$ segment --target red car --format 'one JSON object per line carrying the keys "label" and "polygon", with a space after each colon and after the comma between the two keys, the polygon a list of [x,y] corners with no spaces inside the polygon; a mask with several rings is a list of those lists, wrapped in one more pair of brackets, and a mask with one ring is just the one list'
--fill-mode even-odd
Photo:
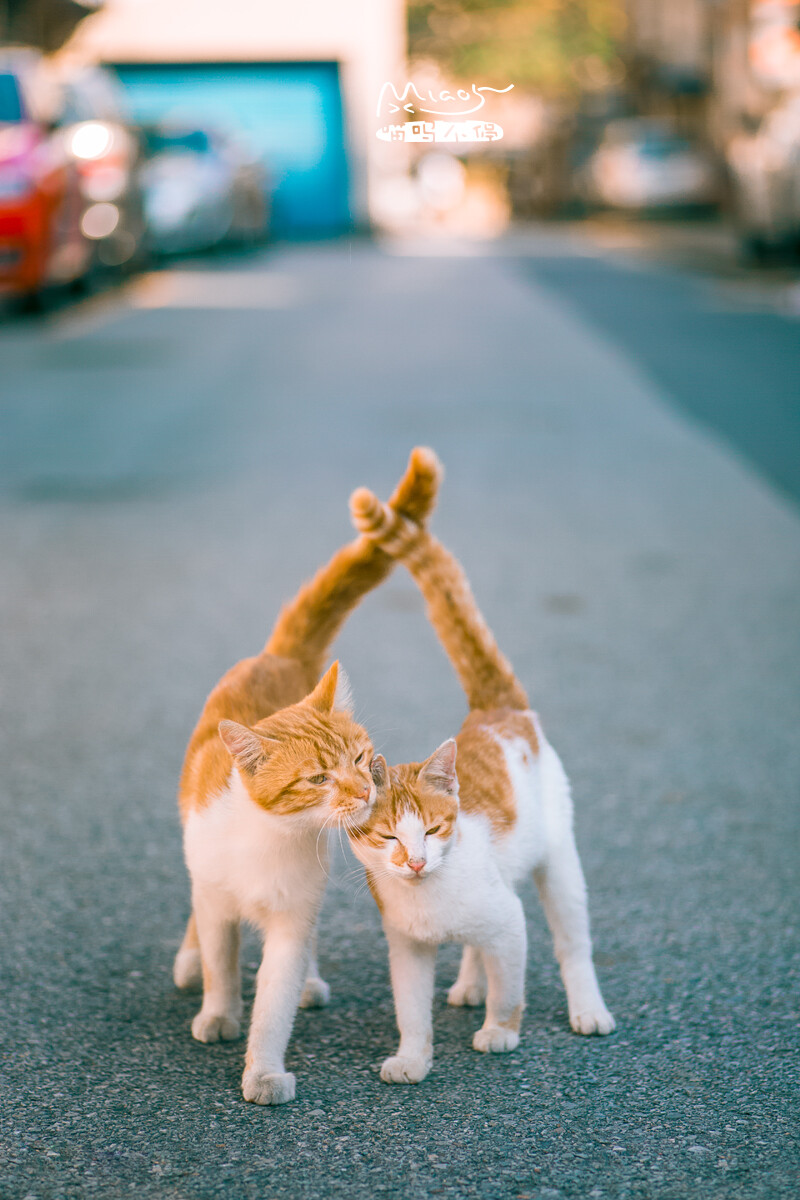
{"label": "red car", "polygon": [[57,127],[59,112],[59,90],[48,76],[44,62],[34,50],[0,51],[0,290],[33,298],[50,284],[75,282],[88,271],[91,261],[90,249],[79,228],[83,210],[78,171],[64,151],[63,137]]}

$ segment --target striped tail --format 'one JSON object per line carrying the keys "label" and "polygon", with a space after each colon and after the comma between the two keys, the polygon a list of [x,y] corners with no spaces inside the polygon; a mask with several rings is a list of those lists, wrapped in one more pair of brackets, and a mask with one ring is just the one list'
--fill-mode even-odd
{"label": "striped tail", "polygon": [[369,490],[361,488],[351,496],[351,516],[355,527],[389,554],[405,563],[425,598],[429,618],[456,671],[472,709],[490,710],[500,708],[528,710],[528,699],[510,664],[500,650],[477,605],[462,567],[454,556],[421,525],[405,517],[399,520],[391,505],[384,505]]}
{"label": "striped tail", "polygon": [[[321,673],[328,649],[349,614],[366,594],[386,578],[393,568],[395,560],[374,538],[362,534],[335,554],[282,610],[265,648],[268,653],[300,660],[315,677]],[[407,468],[389,502],[389,520],[400,528],[411,522],[415,531],[426,522],[435,504],[442,475],[440,464],[433,452],[423,447],[412,450]]]}

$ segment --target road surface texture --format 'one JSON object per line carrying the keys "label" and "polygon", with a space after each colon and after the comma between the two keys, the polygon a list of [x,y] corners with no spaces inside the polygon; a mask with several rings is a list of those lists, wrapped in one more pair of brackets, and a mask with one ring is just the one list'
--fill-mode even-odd
{"label": "road surface texture", "polygon": [[[798,512],[800,321],[728,302],[712,282],[544,232],[491,247],[344,244],[278,249],[257,259],[186,264],[45,320],[0,326],[0,561],[2,804],[0,819],[1,1026],[0,1193],[1,1200],[156,1197],[166,1200],[367,1200],[371,1198],[778,1200],[798,1195],[798,862],[800,527]],[[339,854],[322,919],[321,963],[333,990],[329,1009],[299,1014],[287,1061],[298,1077],[298,1101],[274,1110],[241,1100],[242,1045],[200,1046],[188,1032],[198,999],[174,990],[169,970],[189,908],[174,793],[185,743],[208,690],[230,663],[260,647],[281,602],[348,536],[347,495],[360,482],[387,493],[416,442],[434,445],[448,468],[435,528],[463,560],[487,617],[524,680],[574,783],[579,847],[589,883],[598,973],[619,1029],[606,1040],[572,1035],[547,933],[531,888],[528,1000],[520,1049],[507,1056],[478,1056],[469,1046],[480,1015],[445,1006],[457,951],[442,952],[435,1013],[436,1069],[419,1087],[386,1087],[377,1074],[396,1037],[378,913]],[[409,579],[399,571],[353,617],[336,647],[352,678],[359,713],[390,760],[424,756],[459,727],[465,704]],[[251,998],[258,947],[251,939],[244,954],[246,995]]]}

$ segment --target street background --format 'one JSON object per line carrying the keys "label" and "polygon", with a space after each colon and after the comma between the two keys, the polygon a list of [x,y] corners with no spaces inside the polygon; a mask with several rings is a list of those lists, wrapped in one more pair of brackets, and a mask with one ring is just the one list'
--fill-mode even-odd
{"label": "street background", "polygon": [[[410,1200],[793,1200],[798,1193],[798,780],[800,776],[800,5],[762,0],[348,0],[282,5],[204,0],[7,0],[0,20],[0,61],[0,863],[0,1200],[344,1200],[402,1196]],[[510,1055],[480,1056],[469,1048],[478,1014],[445,1006],[458,949],[440,954],[433,1073],[419,1087],[386,1087],[377,1072],[396,1040],[385,949],[377,911],[348,850],[337,846],[321,926],[320,963],[333,992],[329,1009],[299,1013],[287,1060],[299,1083],[296,1103],[268,1110],[241,1100],[242,1044],[202,1046],[189,1033],[198,998],[175,990],[170,971],[190,906],[175,794],[183,751],[208,691],[231,664],[261,648],[282,603],[351,535],[346,500],[358,484],[388,495],[416,444],[432,445],[447,467],[434,529],[463,562],[485,616],[518,671],[573,783],[578,843],[589,885],[597,971],[618,1030],[607,1039],[575,1037],[534,889],[525,890],[530,949],[522,1045]],[[353,615],[334,649],[352,679],[358,715],[389,762],[421,758],[459,728],[466,705],[409,577],[400,569]],[[504,141],[458,154],[379,141],[375,101],[383,79],[429,86],[491,83]],[[59,115],[36,108],[51,69],[73,100]],[[260,948],[250,936],[243,955],[249,1004]]]}
{"label": "street background", "polygon": [[[2,694],[3,1150],[2,1196],[358,1196],[792,1196],[796,1182],[798,645],[799,523],[790,485],[731,439],[728,401],[778,407],[793,398],[799,361],[796,319],[730,306],[709,281],[542,234],[529,243],[465,255],[355,242],[281,250],[243,266],[198,263],[188,308],[185,270],[159,277],[162,307],[142,284],[117,301],[0,333],[3,365]],[[415,442],[433,444],[448,468],[435,528],[462,558],[488,619],[521,675],[574,782],[579,845],[588,877],[599,975],[619,1030],[607,1040],[571,1036],[549,941],[531,894],[528,1005],[520,1050],[489,1059],[468,1048],[476,1014],[436,1004],[437,1067],[420,1087],[387,1089],[376,1072],[395,1035],[384,949],[373,904],[338,864],[322,917],[321,962],[334,994],[328,1011],[300,1013],[288,1060],[298,1076],[298,1102],[276,1111],[241,1103],[241,1045],[202,1047],[188,1033],[197,999],[174,991],[169,970],[189,906],[174,793],[184,745],[207,692],[227,665],[260,647],[280,604],[348,535],[347,494],[362,481],[387,494]],[[352,678],[359,712],[390,761],[423,755],[459,726],[464,702],[410,582],[400,571],[354,615],[336,647]],[[715,361],[702,396],[714,420],[647,360],[653,319],[645,299],[684,318],[671,334],[674,360]],[[761,395],[741,396],[741,362],[720,349],[781,363]],[[593,313],[586,291],[622,301],[633,292],[623,335]],[[441,989],[456,969],[453,950],[442,955]],[[244,955],[250,995],[256,946]]]}

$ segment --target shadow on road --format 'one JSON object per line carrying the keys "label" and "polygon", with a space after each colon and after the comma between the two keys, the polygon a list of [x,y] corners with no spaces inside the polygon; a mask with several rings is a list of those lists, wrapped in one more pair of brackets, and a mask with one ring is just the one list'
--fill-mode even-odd
{"label": "shadow on road", "polygon": [[796,501],[800,501],[800,405],[797,398],[800,373],[800,328],[796,319],[769,312],[737,311],[714,302],[705,283],[661,268],[613,263],[604,258],[567,256],[524,259],[523,272],[551,289],[624,350],[679,407],[723,437],[774,484]]}

